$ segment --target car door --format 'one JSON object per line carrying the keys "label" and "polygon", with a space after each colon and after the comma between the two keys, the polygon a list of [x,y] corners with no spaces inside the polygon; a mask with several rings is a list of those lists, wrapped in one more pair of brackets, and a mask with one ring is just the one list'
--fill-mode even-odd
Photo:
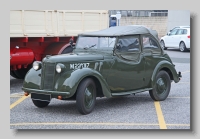
{"label": "car door", "polygon": [[142,53],[144,57],[144,62],[145,64],[144,69],[145,73],[144,71],[144,77],[143,77],[145,82],[144,83],[144,87],[148,88],[150,84],[151,78],[154,70],[157,64],[161,59],[160,60],[161,51],[161,47],[159,46],[159,42],[153,37],[150,35],[143,35],[142,38],[143,42],[142,40]]}
{"label": "car door", "polygon": [[107,77],[107,81],[110,88],[112,92],[121,92],[133,90],[143,87],[144,63],[143,56],[142,58],[141,51],[141,44],[139,40],[139,35],[135,36],[127,36],[121,37],[119,38],[117,43],[116,48],[114,51],[114,59],[115,61],[111,69],[110,73]]}
{"label": "car door", "polygon": [[168,47],[173,47],[173,45],[174,41],[173,43],[175,35],[178,29],[173,29],[166,38],[165,41],[165,46]]}
{"label": "car door", "polygon": [[179,48],[179,44],[181,39],[183,35],[183,29],[178,29],[176,33],[173,37],[172,43],[173,47]]}

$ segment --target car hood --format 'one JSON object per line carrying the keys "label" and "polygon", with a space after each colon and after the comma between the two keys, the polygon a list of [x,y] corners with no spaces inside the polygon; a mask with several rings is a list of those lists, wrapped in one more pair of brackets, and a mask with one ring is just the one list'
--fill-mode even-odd
{"label": "car hood", "polygon": [[88,53],[72,53],[68,54],[64,54],[52,56],[47,55],[43,60],[43,62],[57,63],[60,62],[60,63],[79,61],[88,61],[103,60],[104,58],[104,56],[100,54],[92,53],[94,54]]}

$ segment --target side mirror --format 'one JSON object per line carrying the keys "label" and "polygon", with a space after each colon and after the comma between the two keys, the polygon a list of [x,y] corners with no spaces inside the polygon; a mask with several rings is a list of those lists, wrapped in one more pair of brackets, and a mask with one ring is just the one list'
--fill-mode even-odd
{"label": "side mirror", "polygon": [[70,42],[71,47],[72,46],[74,41],[72,40],[74,39],[70,39],[69,44]]}
{"label": "side mirror", "polygon": [[117,43],[116,46],[116,48],[120,50],[121,48],[121,47],[120,43]]}
{"label": "side mirror", "polygon": [[168,32],[167,34],[169,37],[170,33],[170,32]]}

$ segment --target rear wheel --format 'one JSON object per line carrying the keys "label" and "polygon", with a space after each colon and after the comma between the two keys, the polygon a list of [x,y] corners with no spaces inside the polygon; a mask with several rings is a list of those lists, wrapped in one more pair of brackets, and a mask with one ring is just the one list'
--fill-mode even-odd
{"label": "rear wheel", "polygon": [[80,84],[77,90],[76,99],[77,108],[80,113],[86,115],[84,114],[88,114],[91,113],[94,108],[96,101],[96,87],[94,82],[91,78],[87,78],[83,80]]}
{"label": "rear wheel", "polygon": [[23,68],[15,70],[14,70],[11,72],[10,73],[11,76],[18,79],[24,79],[26,74],[32,67],[31,63],[30,65],[27,66],[27,68]]}
{"label": "rear wheel", "polygon": [[15,70],[14,72],[18,78],[19,79],[24,79],[25,76],[28,71],[27,69],[17,69],[19,70]]}
{"label": "rear wheel", "polygon": [[150,90],[149,93],[152,99],[156,101],[161,101],[165,100],[168,96],[171,88],[171,81],[169,76],[167,72],[165,71],[159,71],[159,72],[156,76],[155,83],[153,87],[153,90]]}
{"label": "rear wheel", "polygon": [[39,108],[43,108],[49,105],[50,102],[46,101],[44,101],[36,100],[32,99],[33,104]]}
{"label": "rear wheel", "polygon": [[15,73],[13,70],[10,70],[10,74],[13,78],[20,79]]}
{"label": "rear wheel", "polygon": [[163,40],[161,40],[160,45],[161,43],[161,47],[165,50],[167,50],[167,47],[166,49],[165,44]]}
{"label": "rear wheel", "polygon": [[187,49],[184,42],[182,42],[179,44],[179,48],[181,52],[186,52],[187,50]]}

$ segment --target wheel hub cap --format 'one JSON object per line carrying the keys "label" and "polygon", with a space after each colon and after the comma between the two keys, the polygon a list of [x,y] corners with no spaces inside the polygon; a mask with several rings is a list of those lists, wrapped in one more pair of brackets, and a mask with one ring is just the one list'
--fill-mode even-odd
{"label": "wheel hub cap", "polygon": [[181,42],[180,46],[180,50],[183,51],[184,50],[184,46]]}
{"label": "wheel hub cap", "polygon": [[163,93],[166,89],[166,86],[164,80],[161,78],[160,77],[157,81],[157,90],[159,94]]}
{"label": "wheel hub cap", "polygon": [[91,92],[91,89],[86,88],[85,93],[85,104],[87,108],[90,108],[91,105],[93,100],[93,96]]}

